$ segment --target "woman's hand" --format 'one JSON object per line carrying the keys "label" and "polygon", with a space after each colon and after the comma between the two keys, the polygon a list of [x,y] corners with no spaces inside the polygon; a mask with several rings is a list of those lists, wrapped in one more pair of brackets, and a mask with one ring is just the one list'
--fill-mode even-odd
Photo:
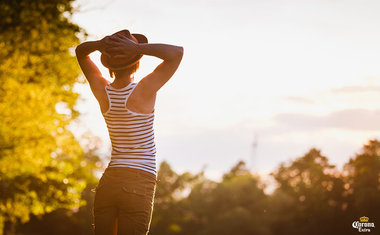
{"label": "woman's hand", "polygon": [[110,47],[110,40],[111,36],[107,36],[103,38],[104,39],[99,40],[99,46],[98,50],[103,54],[109,57],[111,57],[111,56],[107,51]]}
{"label": "woman's hand", "polygon": [[106,50],[105,51],[109,54],[110,54],[112,58],[117,59],[126,59],[134,57],[138,54],[140,54],[139,51],[139,44],[130,39],[126,36],[120,33],[121,34],[116,34],[109,37],[109,38],[105,39]]}

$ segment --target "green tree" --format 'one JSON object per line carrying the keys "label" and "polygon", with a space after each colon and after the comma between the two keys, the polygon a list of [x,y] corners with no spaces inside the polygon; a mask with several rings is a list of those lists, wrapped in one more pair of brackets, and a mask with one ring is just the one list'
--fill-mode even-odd
{"label": "green tree", "polygon": [[377,219],[378,221],[378,216],[380,209],[380,142],[377,140],[370,140],[368,144],[364,145],[361,153],[356,154],[355,158],[350,158],[349,162],[344,166],[346,194],[347,200],[347,211],[348,216],[347,220],[353,221],[358,220],[359,217],[363,216],[367,216],[373,221]]}
{"label": "green tree", "polygon": [[181,202],[187,196],[186,192],[191,190],[192,186],[198,182],[203,178],[203,171],[195,175],[187,172],[179,174],[174,171],[166,161],[164,161],[159,165],[158,178],[159,182],[157,185],[154,209],[150,230],[152,234],[166,234],[166,235],[182,233],[181,223],[185,214],[187,209],[182,206]]}
{"label": "green tree", "polygon": [[84,157],[84,151],[66,126],[77,117],[78,111],[73,108],[79,95],[73,92],[73,84],[78,81],[79,69],[73,56],[69,49],[80,43],[77,35],[81,33],[81,29],[69,21],[70,15],[73,11],[71,4],[72,0],[1,0],[0,5],[0,157],[0,235],[3,231],[3,226],[6,221],[9,235],[14,233],[15,223],[28,221],[30,214],[41,215],[59,208],[65,208],[70,209],[77,208],[84,203],[80,196],[86,185],[86,180],[93,175],[88,170],[88,162]]}
{"label": "green tree", "polygon": [[274,234],[341,234],[344,229],[351,228],[338,219],[343,217],[344,213],[343,209],[344,205],[344,200],[343,196],[344,192],[343,181],[341,176],[334,166],[328,163],[328,159],[324,156],[316,149],[312,149],[302,157],[295,160],[288,165],[282,163],[278,169],[271,174],[278,183],[278,187],[271,197],[270,210],[271,218],[273,219],[272,228]]}
{"label": "green tree", "polygon": [[[87,203],[77,210],[73,210],[65,208],[59,208],[49,213],[47,213],[42,216],[36,216],[32,215],[30,221],[24,224],[18,224],[17,229],[17,234],[24,235],[52,235],[50,234],[59,235],[73,234],[78,235],[93,235],[93,205],[95,193],[94,189],[98,183],[98,179],[94,177],[88,177],[86,187],[81,194],[81,199]],[[85,153],[84,155],[87,172],[92,175],[91,172],[98,169],[103,165],[97,153],[98,148],[100,145],[100,139],[94,136],[89,133],[85,133],[81,138],[81,143],[83,146]]]}
{"label": "green tree", "polygon": [[182,203],[183,207],[187,213],[182,223],[183,231],[181,234],[195,234],[204,235],[213,234],[228,235],[232,234],[247,235],[253,234],[262,235],[270,234],[270,230],[268,225],[267,208],[267,197],[264,192],[264,185],[260,183],[259,177],[253,175],[247,170],[243,161],[240,161],[227,173],[223,175],[223,179],[220,183],[211,181],[206,179],[196,185],[192,190],[188,197]]}

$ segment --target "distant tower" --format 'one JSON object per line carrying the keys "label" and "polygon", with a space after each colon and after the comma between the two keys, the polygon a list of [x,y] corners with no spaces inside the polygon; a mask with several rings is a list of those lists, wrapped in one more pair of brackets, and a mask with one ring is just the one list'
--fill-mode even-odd
{"label": "distant tower", "polygon": [[250,168],[252,172],[253,171],[258,170],[257,165],[257,154],[258,140],[258,136],[255,132],[254,137],[254,139],[252,143],[252,147],[251,160]]}

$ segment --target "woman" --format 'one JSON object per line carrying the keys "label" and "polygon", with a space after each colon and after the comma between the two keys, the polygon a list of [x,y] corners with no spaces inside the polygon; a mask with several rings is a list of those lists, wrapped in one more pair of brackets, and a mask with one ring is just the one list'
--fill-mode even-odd
{"label": "woman", "polygon": [[[117,234],[121,235],[148,234],[152,215],[157,182],[154,135],[153,129],[154,109],[157,91],[170,79],[177,69],[183,56],[183,47],[164,44],[150,44],[144,35],[138,34],[132,34],[127,30],[123,30],[101,40],[85,42],[76,47],[76,55],[80,66],[89,84],[94,95],[98,101],[108,129],[112,145],[111,160],[102,176],[96,189],[94,207],[95,235],[102,235]],[[139,83],[134,83],[134,74],[139,66],[139,61],[143,54],[157,57],[163,60],[154,71],[145,77]],[[111,77],[115,76],[115,80],[111,83],[104,78],[94,63],[90,59],[89,54],[96,50],[100,50],[102,64],[109,69]]]}

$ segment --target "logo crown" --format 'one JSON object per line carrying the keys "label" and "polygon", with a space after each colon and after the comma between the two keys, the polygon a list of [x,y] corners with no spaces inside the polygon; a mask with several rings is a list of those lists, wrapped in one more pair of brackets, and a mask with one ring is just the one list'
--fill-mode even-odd
{"label": "logo crown", "polygon": [[361,216],[363,217],[360,217],[360,222],[368,222],[369,220],[369,218],[365,216]]}

